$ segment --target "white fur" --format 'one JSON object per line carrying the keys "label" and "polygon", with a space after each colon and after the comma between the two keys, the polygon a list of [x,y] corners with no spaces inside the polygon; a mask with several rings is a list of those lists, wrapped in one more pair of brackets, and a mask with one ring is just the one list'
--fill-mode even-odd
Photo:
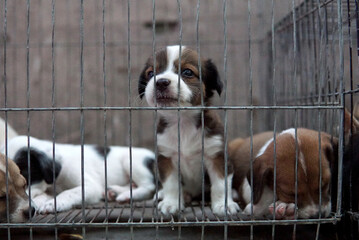
{"label": "white fur", "polygon": [[[309,218],[313,216],[318,216],[319,212],[319,204],[314,204],[313,201],[311,205],[308,205],[300,209],[298,209],[298,216],[301,218]],[[321,217],[328,217],[331,211],[331,203],[330,201],[326,204],[322,204],[320,211],[322,212]]]}
{"label": "white fur", "polygon": [[6,130],[6,126],[5,122],[1,117],[0,120],[0,147],[2,147],[6,142],[6,137],[8,141],[13,138],[17,136],[18,135],[16,131],[7,123],[7,136],[4,135],[6,135],[5,130]]}
{"label": "white fur", "polygon": [[[268,186],[264,186],[262,195],[258,203],[254,205],[253,206],[253,215],[256,217],[264,217],[262,216],[268,214],[268,206],[269,208],[270,204],[273,204],[273,190],[271,190]],[[250,215],[251,213],[251,208],[252,204],[249,202],[245,208],[244,211],[244,213]]]}
{"label": "white fur", "polygon": [[266,150],[270,143],[272,143],[274,140],[274,138],[272,138],[266,142],[261,148],[256,156],[256,158],[257,158],[263,154]]}
{"label": "white fur", "polygon": [[[56,187],[57,211],[63,211],[68,210],[77,205],[81,205],[82,201],[81,158],[81,145],[61,144],[55,143],[55,161],[61,165],[61,170],[56,180]],[[83,153],[84,164],[83,168],[84,180],[84,192],[85,203],[96,203],[100,201],[105,190],[105,184],[104,157],[99,154],[93,145],[83,145]],[[155,187],[153,175],[143,163],[146,158],[154,158],[154,154],[150,151],[146,149],[132,147],[132,178],[137,187],[132,189],[132,194],[133,200],[143,200],[151,197]],[[129,147],[111,146],[107,156],[107,183],[110,188],[113,185],[125,186],[129,184],[130,166]],[[42,182],[31,186],[31,191],[32,197],[39,208],[39,213],[55,212],[54,199],[49,199],[44,202],[44,197],[45,191],[53,191],[53,185]],[[42,152],[52,159],[53,155],[53,143],[49,141],[36,139],[30,136],[30,147]],[[28,147],[27,136],[18,136],[10,141],[8,145],[8,154],[12,159],[20,148]],[[129,190],[122,192],[116,192],[120,200],[128,200]],[[4,147],[1,151],[5,151]]]}
{"label": "white fur", "polygon": [[[170,80],[169,91],[172,97],[177,99],[178,95],[178,80],[180,81],[179,94],[180,101],[182,106],[189,106],[189,104],[185,104],[191,100],[192,94],[189,88],[182,79],[175,71],[174,65],[174,61],[179,58],[180,51],[179,46],[167,46],[167,67],[165,71],[159,74],[156,74],[156,80],[164,78]],[[145,97],[147,101],[150,106],[155,106],[155,95],[154,78],[153,76],[147,84],[145,91]],[[183,45],[182,52],[185,48]]]}
{"label": "white fur", "polygon": [[242,195],[244,196],[242,196],[244,200],[247,204],[251,201],[251,187],[247,179],[248,178],[244,178],[244,180],[242,184]]}

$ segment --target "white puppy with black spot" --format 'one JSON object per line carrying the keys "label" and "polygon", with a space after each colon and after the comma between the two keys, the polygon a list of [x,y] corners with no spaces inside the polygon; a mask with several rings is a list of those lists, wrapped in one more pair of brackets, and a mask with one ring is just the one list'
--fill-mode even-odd
{"label": "white puppy with black spot", "polygon": [[[93,145],[78,145],[53,143],[50,141],[24,136],[19,136],[12,139],[8,143],[8,156],[16,162],[25,178],[30,180],[31,186],[31,196],[38,208],[38,213],[51,213],[57,211],[65,211],[82,204],[82,190],[84,190],[84,203],[89,204],[98,203],[106,193],[110,201],[126,202],[130,200],[131,193],[130,186],[130,147],[110,146],[106,148],[100,147]],[[153,172],[154,158],[154,154],[149,150],[142,148],[138,148],[132,147],[132,179],[133,183],[132,194],[132,199],[135,201],[148,199],[152,197],[155,187]],[[105,158],[107,162],[107,183],[109,187],[108,191],[105,191]],[[30,173],[28,170],[28,161],[30,161]],[[56,210],[55,208],[54,195],[56,196]],[[53,194],[54,187],[55,182],[56,194]],[[83,175],[83,185],[84,189],[82,189],[82,173]],[[0,152],[5,152],[4,146]],[[82,167],[82,159],[83,161],[83,172],[81,171]]]}
{"label": "white puppy with black spot", "polygon": [[[233,174],[233,169],[230,160],[225,165],[224,150],[223,126],[218,115],[213,110],[205,109],[203,113],[204,131],[202,132],[201,110],[197,109],[179,111],[179,117],[177,110],[168,110],[162,109],[158,111],[160,115],[157,131],[157,143],[159,152],[158,163],[160,178],[163,188],[162,194],[163,198],[158,207],[162,213],[166,215],[173,214],[180,210],[184,209],[184,196],[196,197],[201,194],[202,186],[201,164],[202,160],[202,134],[204,134],[204,139],[203,143],[204,151],[203,155],[205,170],[209,177],[211,185],[211,203],[213,212],[218,215],[223,215],[227,212],[232,215],[239,211],[239,205],[232,200],[231,186]],[[141,98],[144,96],[150,106],[167,107],[176,107],[211,106],[210,100],[214,92],[221,93],[222,86],[217,69],[211,60],[199,58],[198,53],[195,51],[183,46],[180,52],[180,46],[169,46],[149,58],[140,76],[138,89]],[[181,192],[179,188],[178,163],[180,161],[181,187]],[[227,207],[224,201],[227,197]],[[203,105],[200,97],[203,96]],[[178,142],[178,133],[181,138]],[[154,67],[154,59],[156,59],[156,64]],[[225,166],[227,165],[227,177]]]}

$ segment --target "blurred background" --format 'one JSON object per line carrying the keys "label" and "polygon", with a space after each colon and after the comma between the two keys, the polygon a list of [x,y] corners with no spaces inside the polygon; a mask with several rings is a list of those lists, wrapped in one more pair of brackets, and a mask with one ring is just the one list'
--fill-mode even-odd
{"label": "blurred background", "polygon": [[[181,44],[201,49],[201,56],[212,59],[219,69],[222,80],[226,83],[225,93],[220,97],[216,96],[215,106],[260,106],[264,108],[219,111],[227,125],[229,139],[248,136],[251,132],[255,133],[276,127],[277,131],[294,126],[305,126],[329,131],[334,134],[338,130],[339,116],[337,109],[321,110],[292,109],[276,110],[264,107],[277,105],[292,106],[335,106],[340,104],[340,86],[356,88],[358,84],[355,23],[350,17],[354,1],[343,4],[344,58],[344,68],[340,65],[337,1],[318,1],[324,4],[318,9],[316,0],[295,1],[275,0],[273,7],[271,2],[262,0],[243,1],[228,0],[224,9],[223,1],[200,1],[198,13],[198,2],[191,0],[174,1],[160,0],[153,1],[147,0],[106,0],[103,10],[103,0],[83,0],[83,12],[81,8],[81,1],[69,0],[57,1],[53,13],[51,0],[13,1],[0,0],[1,5],[0,18],[0,62],[2,77],[0,87],[0,117],[4,118],[6,109],[17,109],[17,111],[7,111],[8,121],[19,133],[46,139],[54,138],[57,142],[80,143],[82,122],[85,143],[104,144],[105,134],[109,145],[128,145],[131,139],[133,145],[154,147],[155,110],[84,110],[82,119],[79,107],[108,107],[147,106],[137,95],[137,80],[146,60],[153,52],[167,45]],[[57,111],[48,111],[48,107],[56,107]],[[293,4],[298,8],[293,14]],[[29,107],[37,110],[21,109]],[[81,14],[84,22],[81,26]]]}

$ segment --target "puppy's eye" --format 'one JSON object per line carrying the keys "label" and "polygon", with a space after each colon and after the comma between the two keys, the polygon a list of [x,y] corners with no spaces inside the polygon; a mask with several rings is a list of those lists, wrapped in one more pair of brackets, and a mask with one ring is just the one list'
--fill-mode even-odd
{"label": "puppy's eye", "polygon": [[148,78],[152,78],[154,76],[154,72],[153,71],[149,71],[147,74],[147,75]]}
{"label": "puppy's eye", "polygon": [[194,74],[192,70],[188,69],[185,69],[183,70],[181,75],[184,77],[190,78],[194,76]]}

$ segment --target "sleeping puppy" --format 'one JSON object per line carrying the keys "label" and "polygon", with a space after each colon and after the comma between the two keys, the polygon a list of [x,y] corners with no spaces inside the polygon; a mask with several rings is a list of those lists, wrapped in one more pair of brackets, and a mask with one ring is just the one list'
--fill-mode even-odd
{"label": "sleeping puppy", "polygon": [[[39,213],[52,213],[56,211],[66,211],[77,205],[81,205],[82,201],[81,154],[81,145],[62,144],[56,143],[54,154],[53,151],[53,143],[46,140],[40,140],[30,136],[30,145],[28,145],[28,136],[18,136],[9,141],[8,146],[8,155],[16,162],[25,178],[28,178],[30,174],[31,186],[31,196],[38,208]],[[108,194],[109,200],[115,200],[119,202],[125,202],[130,200],[130,156],[128,147],[111,146],[107,148],[103,148],[92,145],[83,145],[84,173],[84,199],[85,203],[90,204],[96,203],[100,201],[104,194]],[[132,176],[133,182],[136,186],[132,191],[132,198],[134,201],[147,199],[152,197],[155,189],[154,178],[152,172],[152,168],[154,160],[154,155],[151,151],[141,148],[132,148]],[[106,156],[107,162],[107,174],[109,190],[105,193],[105,181],[104,160]],[[30,158],[30,169],[31,173],[28,172],[28,155]],[[52,194],[54,188],[53,183],[55,180],[56,194]],[[56,210],[53,196],[56,195]]]}
{"label": "sleeping puppy", "polygon": [[34,216],[35,210],[35,206],[33,203],[30,209],[29,206],[29,199],[26,193],[26,182],[25,178],[21,175],[18,167],[12,160],[8,158],[8,190],[6,190],[6,159],[4,155],[0,153],[0,223],[4,223],[7,222],[7,200],[6,191],[8,192],[9,212],[9,218],[10,222],[24,222],[29,219],[29,215]]}
{"label": "sleeping puppy", "polygon": [[[253,213],[255,217],[262,217],[268,214],[275,212],[276,219],[293,219],[295,211],[295,173],[296,151],[295,129],[291,128],[279,133],[276,137],[276,200],[275,207],[273,210],[274,149],[274,138],[273,133],[268,132],[253,136],[253,186],[249,186],[250,180],[250,138],[248,138],[242,143],[238,145],[231,142],[229,145],[229,155],[235,166],[235,174],[233,182],[233,188],[239,191],[242,202],[248,205],[245,208],[244,213],[251,214],[251,190],[253,190]],[[333,139],[330,135],[324,132],[320,132],[320,148],[319,145],[319,135],[318,131],[301,128],[297,128],[298,183],[297,202],[299,218],[311,218],[318,217],[320,211],[322,217],[328,217],[331,211],[331,198],[329,189],[331,177],[330,164],[335,160],[337,148],[337,139]],[[319,164],[321,163],[322,179],[321,186],[319,186],[320,170]],[[321,190],[321,206],[319,200],[319,187]],[[319,159],[321,154],[321,162]]]}
{"label": "sleeping puppy", "polygon": [[[158,206],[159,210],[166,215],[173,214],[184,208],[184,196],[197,197],[201,192],[202,174],[201,176],[202,143],[201,110],[196,109],[179,111],[161,109],[157,111],[160,115],[157,131],[157,143],[159,152],[158,161],[160,179],[163,187],[163,199]],[[148,104],[152,107],[188,107],[201,106],[201,94],[203,98],[205,107],[211,105],[210,100],[214,92],[221,93],[222,86],[216,66],[209,60],[201,59],[201,69],[199,69],[197,52],[183,46],[180,54],[180,46],[169,46],[149,58],[140,76],[138,90],[141,98],[145,97]],[[225,198],[227,194],[228,203],[227,212],[234,215],[240,207],[232,200],[231,187],[233,172],[232,164],[228,160],[227,192],[225,194],[225,170],[224,149],[223,128],[219,116],[212,110],[205,109],[204,114],[204,164],[211,183],[211,202],[213,212],[218,215],[225,215]],[[179,188],[178,165],[180,160],[181,192]],[[178,150],[178,125],[180,138],[180,154]],[[156,61],[156,70],[154,64],[154,57]],[[200,80],[200,72],[202,76],[202,84]],[[154,76],[156,71],[156,80]]]}

